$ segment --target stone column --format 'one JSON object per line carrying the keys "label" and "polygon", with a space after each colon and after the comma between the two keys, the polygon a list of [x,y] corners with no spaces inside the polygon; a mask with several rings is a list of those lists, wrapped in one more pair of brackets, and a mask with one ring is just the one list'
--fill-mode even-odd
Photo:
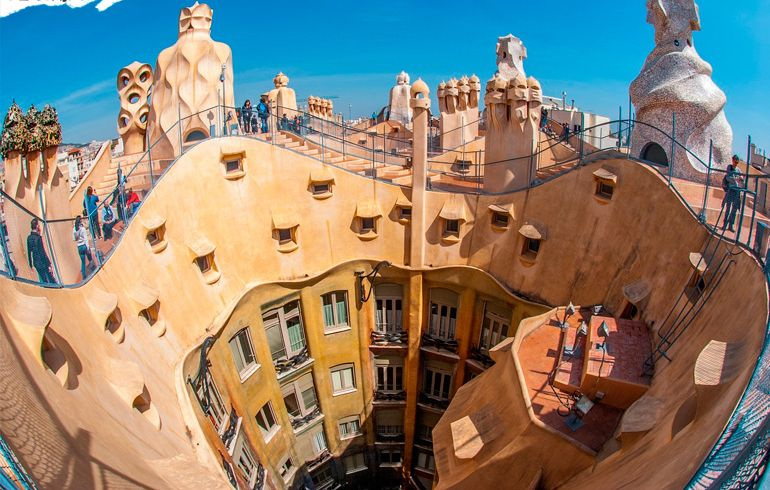
{"label": "stone column", "polygon": [[421,272],[411,272],[406,298],[408,298],[408,315],[406,319],[408,335],[408,349],[405,370],[406,407],[404,413],[404,430],[405,440],[402,469],[404,478],[408,479],[411,472],[414,436],[416,428],[416,419],[417,401],[419,397],[420,355],[420,347],[423,313],[423,276]]}
{"label": "stone column", "polygon": [[428,123],[430,103],[428,86],[419,78],[412,86],[410,92],[410,106],[414,112],[413,127],[412,192],[412,217],[410,243],[410,258],[409,265],[414,268],[420,268],[424,266],[425,238],[425,208],[426,186],[427,153],[428,143]]}

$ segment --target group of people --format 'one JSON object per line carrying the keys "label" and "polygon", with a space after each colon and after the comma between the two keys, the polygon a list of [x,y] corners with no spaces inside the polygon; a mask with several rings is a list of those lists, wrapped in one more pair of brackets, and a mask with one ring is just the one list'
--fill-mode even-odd
{"label": "group of people", "polygon": [[279,120],[279,129],[293,132],[301,136],[303,127],[302,120],[299,114],[290,119],[285,112]]}
{"label": "group of people", "polygon": [[240,124],[245,134],[268,133],[268,119],[270,115],[270,107],[267,100],[267,96],[263,95],[255,109],[252,105],[251,101],[247,99],[238,114]]}

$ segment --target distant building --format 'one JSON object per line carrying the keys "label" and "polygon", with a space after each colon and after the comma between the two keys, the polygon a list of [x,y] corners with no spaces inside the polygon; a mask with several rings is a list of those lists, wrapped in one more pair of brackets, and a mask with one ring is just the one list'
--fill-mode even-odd
{"label": "distant building", "polygon": [[617,134],[613,132],[613,127],[608,123],[612,120],[608,117],[582,110],[575,106],[574,100],[568,106],[565,99],[548,96],[543,96],[543,108],[547,110],[549,120],[559,125],[568,124],[570,129],[573,134],[587,128],[584,139],[586,143],[599,149],[611,148],[617,146]]}

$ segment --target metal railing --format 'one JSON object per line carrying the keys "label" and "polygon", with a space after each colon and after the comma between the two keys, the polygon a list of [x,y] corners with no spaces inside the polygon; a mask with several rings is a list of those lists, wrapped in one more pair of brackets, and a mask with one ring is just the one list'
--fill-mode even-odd
{"label": "metal railing", "polygon": [[[84,259],[87,268],[84,277],[62,270],[67,256],[70,262],[78,260],[78,253],[71,236],[75,217],[53,218],[47,215],[44,200],[36,203],[40,210],[33,213],[5,191],[0,191],[1,218],[0,223],[0,274],[13,280],[48,287],[74,287],[83,284],[96,274],[112,254],[143,202],[169,169],[189,148],[206,139],[235,136],[256,138],[267,144],[278,145],[349,172],[398,185],[411,185],[410,173],[412,144],[411,140],[359,130],[296,110],[288,113],[298,117],[297,123],[287,124],[291,120],[269,116],[267,133],[245,134],[235,108],[219,105],[179,119],[149,146],[121,176],[83,220],[88,232],[88,247],[92,260]],[[744,172],[735,235],[728,236],[721,232],[720,211],[725,194],[721,187],[723,162],[713,163],[713,156],[697,155],[663,130],[632,119],[622,119],[579,130],[569,138],[571,153],[546,165],[542,156],[562,144],[550,137],[532,154],[489,163],[478,150],[473,158],[452,159],[452,154],[442,156],[442,162],[433,151],[428,165],[429,185],[435,189],[441,188],[443,179],[448,179],[447,189],[472,194],[488,194],[482,186],[484,169],[496,165],[509,165],[518,160],[526,162],[532,171],[520,188],[532,188],[593,161],[609,158],[633,164],[644,164],[656,171],[692,214],[712,233],[752,254],[768,271],[765,244],[770,234],[767,198],[770,176],[752,173],[750,164]],[[691,481],[689,488],[720,486],[727,488],[745,488],[757,484],[767,463],[770,432],[768,417],[768,393],[770,389],[770,337],[766,337],[755,371],[722,436]],[[631,153],[633,128],[641,124],[670,145],[669,166],[642,161]],[[50,261],[49,272],[54,281],[41,281],[34,263],[30,265],[27,251],[28,221],[38,218],[43,248]],[[705,185],[690,182],[673,175],[675,156],[681,153],[707,173]],[[90,218],[103,215],[106,204],[115,205],[111,239],[102,224]],[[195,136],[184,132],[189,120],[203,114],[210,124]],[[616,142],[613,150],[589,144],[588,133],[594,139],[598,128],[601,138],[613,138]],[[142,199],[136,206],[128,207],[124,191],[129,188],[138,189]],[[476,180],[469,186],[457,185],[469,180],[469,173]],[[69,238],[69,246],[62,248],[62,236]]]}

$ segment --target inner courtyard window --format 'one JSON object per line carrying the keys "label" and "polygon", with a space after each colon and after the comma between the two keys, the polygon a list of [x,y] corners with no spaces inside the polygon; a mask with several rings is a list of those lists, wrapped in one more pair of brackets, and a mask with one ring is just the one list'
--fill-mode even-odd
{"label": "inner courtyard window", "polygon": [[299,301],[295,300],[281,307],[270,310],[263,313],[263,322],[273,361],[289,359],[303,352],[306,347],[305,335],[302,320]]}

